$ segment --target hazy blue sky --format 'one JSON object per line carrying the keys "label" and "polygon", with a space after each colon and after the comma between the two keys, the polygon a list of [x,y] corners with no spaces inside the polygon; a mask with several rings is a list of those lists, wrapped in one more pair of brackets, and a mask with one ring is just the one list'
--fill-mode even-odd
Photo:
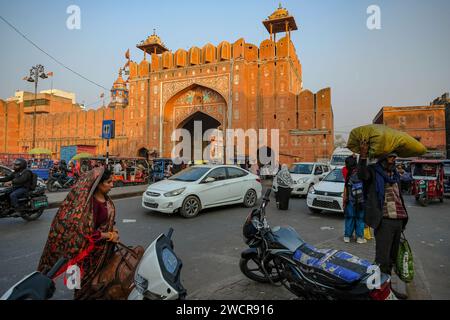
{"label": "hazy blue sky", "polygon": [[[450,89],[450,0],[286,0],[281,2],[296,19],[299,29],[291,35],[303,68],[304,87],[316,91],[327,86],[331,87],[336,131],[348,131],[354,126],[369,123],[382,105],[423,105]],[[76,1],[54,0],[30,1],[20,0],[10,1],[0,0],[0,14],[41,47],[70,67],[103,86],[110,88],[125,60],[124,53],[130,47],[132,59],[139,62],[143,53],[134,46],[156,29],[168,48],[173,50],[205,45],[208,41],[215,45],[224,40],[232,42],[242,37],[248,42],[258,44],[269,36],[261,22],[277,8],[279,1],[264,0],[192,1],[113,0],[109,1]],[[76,92],[78,102],[90,105],[99,100],[101,89],[65,70],[27,42],[0,20],[0,99],[12,96],[15,90],[33,90],[32,85],[22,80],[33,64],[43,64],[48,71],[55,71],[54,88]],[[369,31],[366,25],[368,5],[377,4],[381,9],[381,30]],[[66,27],[67,7],[74,4],[81,8],[81,30],[70,30]],[[40,89],[50,89],[50,80],[41,81]]]}

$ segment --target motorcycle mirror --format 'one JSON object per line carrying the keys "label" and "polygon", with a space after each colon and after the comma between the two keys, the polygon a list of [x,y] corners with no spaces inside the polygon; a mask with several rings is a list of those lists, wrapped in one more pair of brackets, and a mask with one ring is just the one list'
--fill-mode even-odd
{"label": "motorcycle mirror", "polygon": [[171,239],[174,229],[172,228],[171,227],[166,235],[169,239]]}

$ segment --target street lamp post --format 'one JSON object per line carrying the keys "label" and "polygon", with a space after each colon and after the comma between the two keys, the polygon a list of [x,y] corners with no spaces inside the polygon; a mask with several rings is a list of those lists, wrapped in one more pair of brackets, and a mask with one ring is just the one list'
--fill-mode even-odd
{"label": "street lamp post", "polygon": [[36,112],[37,98],[37,94],[38,84],[39,78],[44,79],[48,78],[47,74],[44,71],[44,66],[40,65],[33,66],[30,70],[30,75],[24,79],[32,83],[34,82],[35,88],[34,97],[34,101],[33,106],[34,104],[33,117],[33,134],[32,145],[32,149],[34,149],[36,144]]}

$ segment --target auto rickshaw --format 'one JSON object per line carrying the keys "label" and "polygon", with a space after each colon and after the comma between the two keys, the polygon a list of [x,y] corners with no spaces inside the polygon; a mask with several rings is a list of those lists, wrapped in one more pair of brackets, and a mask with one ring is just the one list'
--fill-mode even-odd
{"label": "auto rickshaw", "polygon": [[443,203],[444,197],[444,166],[441,160],[416,160],[411,162],[411,169],[413,181],[412,186],[412,195],[414,195],[417,201],[423,206],[427,206],[430,201],[438,199]]}
{"label": "auto rickshaw", "polygon": [[443,161],[442,161],[444,168],[444,191],[445,195],[450,195],[450,160],[445,160]]}
{"label": "auto rickshaw", "polygon": [[169,165],[173,165],[173,162],[171,158],[158,158],[153,160],[153,177],[152,175],[153,182],[157,182],[158,181],[163,180],[168,177],[167,170]]}
{"label": "auto rickshaw", "polygon": [[[114,172],[113,177],[113,182],[115,187],[121,187],[129,185],[147,184],[149,181],[149,165],[145,158],[109,158],[109,164]],[[119,173],[115,173],[114,166],[118,163],[125,163],[126,168]]]}

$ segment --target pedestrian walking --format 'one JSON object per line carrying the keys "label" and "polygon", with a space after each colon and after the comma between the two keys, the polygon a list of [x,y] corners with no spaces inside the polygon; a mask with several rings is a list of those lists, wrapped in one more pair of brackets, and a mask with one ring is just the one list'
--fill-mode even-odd
{"label": "pedestrian walking", "polygon": [[277,191],[276,194],[277,201],[277,205],[280,210],[288,210],[289,206],[289,202],[292,190],[292,186],[294,183],[286,164],[283,164],[280,171],[277,174],[275,178],[276,180]]}
{"label": "pedestrian walking", "polygon": [[357,160],[353,155],[345,159],[345,170],[344,177],[345,175],[344,196],[343,203],[344,207],[345,223],[344,242],[349,243],[349,242],[355,232],[357,243],[362,244],[367,242],[364,236],[364,229],[365,225],[364,220],[364,202],[363,183],[358,176]]}
{"label": "pedestrian walking", "polygon": [[62,257],[68,258],[81,269],[81,288],[75,291],[74,296],[75,300],[98,299],[104,298],[101,292],[93,289],[91,284],[95,276],[107,263],[113,252],[115,245],[119,240],[118,231],[115,227],[115,206],[108,194],[113,186],[112,173],[100,167],[89,171],[83,175],[69,193],[57,213],[51,225],[47,241],[42,254],[38,268],[39,271],[45,273]]}
{"label": "pedestrian walking", "polygon": [[[367,225],[373,228],[376,242],[376,249],[375,262],[379,265],[382,272],[391,275],[397,256],[402,232],[404,231],[408,221],[408,214],[400,189],[400,177],[395,167],[395,161],[397,157],[396,153],[391,153],[381,156],[375,164],[367,165],[368,150],[369,146],[367,142],[362,142],[360,148],[360,158],[358,172],[360,179],[364,181],[365,192],[366,196],[365,209],[365,221]],[[407,295],[392,289],[392,292],[400,299],[406,299]]]}

